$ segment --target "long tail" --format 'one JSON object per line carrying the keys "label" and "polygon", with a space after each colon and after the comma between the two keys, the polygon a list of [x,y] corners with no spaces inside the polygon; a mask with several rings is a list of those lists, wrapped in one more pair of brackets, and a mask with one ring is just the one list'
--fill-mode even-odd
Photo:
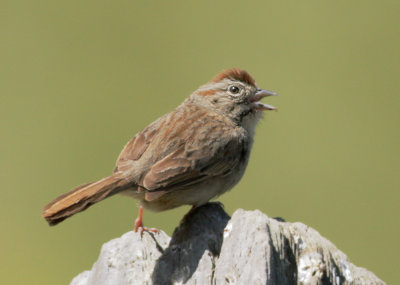
{"label": "long tail", "polygon": [[126,180],[121,177],[116,173],[93,183],[90,183],[79,186],[71,191],[58,197],[44,207],[42,215],[47,221],[52,226],[57,224],[73,215],[86,209],[92,205],[104,199],[117,193],[125,187],[127,183]]}

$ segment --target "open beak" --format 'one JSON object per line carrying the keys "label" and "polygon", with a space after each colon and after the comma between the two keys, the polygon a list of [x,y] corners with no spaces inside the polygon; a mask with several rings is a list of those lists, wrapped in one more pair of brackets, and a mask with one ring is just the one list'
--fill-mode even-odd
{"label": "open beak", "polygon": [[250,102],[253,106],[253,109],[256,110],[277,110],[277,108],[271,105],[270,105],[260,102],[261,99],[265,97],[272,96],[278,96],[278,94],[272,91],[265,90],[261,89],[258,89],[253,98],[251,98]]}

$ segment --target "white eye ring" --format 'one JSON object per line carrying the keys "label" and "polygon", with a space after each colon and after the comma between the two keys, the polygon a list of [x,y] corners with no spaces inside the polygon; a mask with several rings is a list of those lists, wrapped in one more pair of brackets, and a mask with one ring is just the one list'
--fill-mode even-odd
{"label": "white eye ring", "polygon": [[230,85],[228,89],[229,93],[231,93],[233,95],[238,95],[240,92],[240,88],[238,86],[232,85],[231,86]]}

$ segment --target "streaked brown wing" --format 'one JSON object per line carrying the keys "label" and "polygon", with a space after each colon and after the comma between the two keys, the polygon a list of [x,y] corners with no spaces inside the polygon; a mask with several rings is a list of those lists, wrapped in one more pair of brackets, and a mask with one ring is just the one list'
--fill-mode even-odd
{"label": "streaked brown wing", "polygon": [[[193,151],[184,146],[175,151],[153,165],[149,171],[145,176],[141,185],[148,191],[153,192],[161,192],[165,193],[171,190],[179,190],[201,182],[214,176],[227,175],[237,166],[242,156],[236,154],[242,154],[245,146],[244,140],[238,137],[228,138],[219,137],[219,143],[204,144],[200,149]],[[154,197],[159,197],[159,194]]]}
{"label": "streaked brown wing", "polygon": [[[135,167],[140,167],[137,184],[139,192],[146,191],[146,200],[154,200],[171,190],[182,189],[201,182],[213,176],[228,174],[232,169],[236,167],[242,156],[247,142],[245,137],[233,122],[218,114],[195,105],[188,105],[178,108],[172,112],[161,117],[135,136],[125,147],[118,158],[116,171],[129,171],[133,166],[131,161],[138,161]],[[147,151],[151,155],[144,155]],[[133,169],[134,173],[139,169]]]}

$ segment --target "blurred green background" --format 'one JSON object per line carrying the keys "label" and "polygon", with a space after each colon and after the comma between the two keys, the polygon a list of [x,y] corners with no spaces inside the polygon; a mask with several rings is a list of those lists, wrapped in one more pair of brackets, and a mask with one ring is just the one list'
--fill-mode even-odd
{"label": "blurred green background", "polygon": [[[136,201],[118,195],[51,229],[40,217],[42,206],[58,195],[81,183],[93,181],[109,174],[122,147],[135,133],[182,102],[185,97],[220,71],[234,66],[246,69],[254,76],[261,87],[278,92],[281,96],[264,101],[279,107],[279,112],[270,112],[258,127],[255,145],[245,177],[235,189],[220,198],[230,214],[238,208],[259,209],[270,216],[280,216],[290,221],[300,221],[316,229],[345,252],[356,265],[368,268],[389,284],[398,283],[399,233],[400,163],[399,158],[400,88],[400,1],[309,1],[204,1],[195,4],[184,1],[46,1],[0,1],[0,51],[1,201],[0,214],[2,233],[0,237],[1,249],[0,284],[66,284],[78,273],[91,268],[103,243],[132,229],[137,210]],[[161,213],[145,212],[145,224],[163,229],[170,234],[188,209],[183,208]]]}

